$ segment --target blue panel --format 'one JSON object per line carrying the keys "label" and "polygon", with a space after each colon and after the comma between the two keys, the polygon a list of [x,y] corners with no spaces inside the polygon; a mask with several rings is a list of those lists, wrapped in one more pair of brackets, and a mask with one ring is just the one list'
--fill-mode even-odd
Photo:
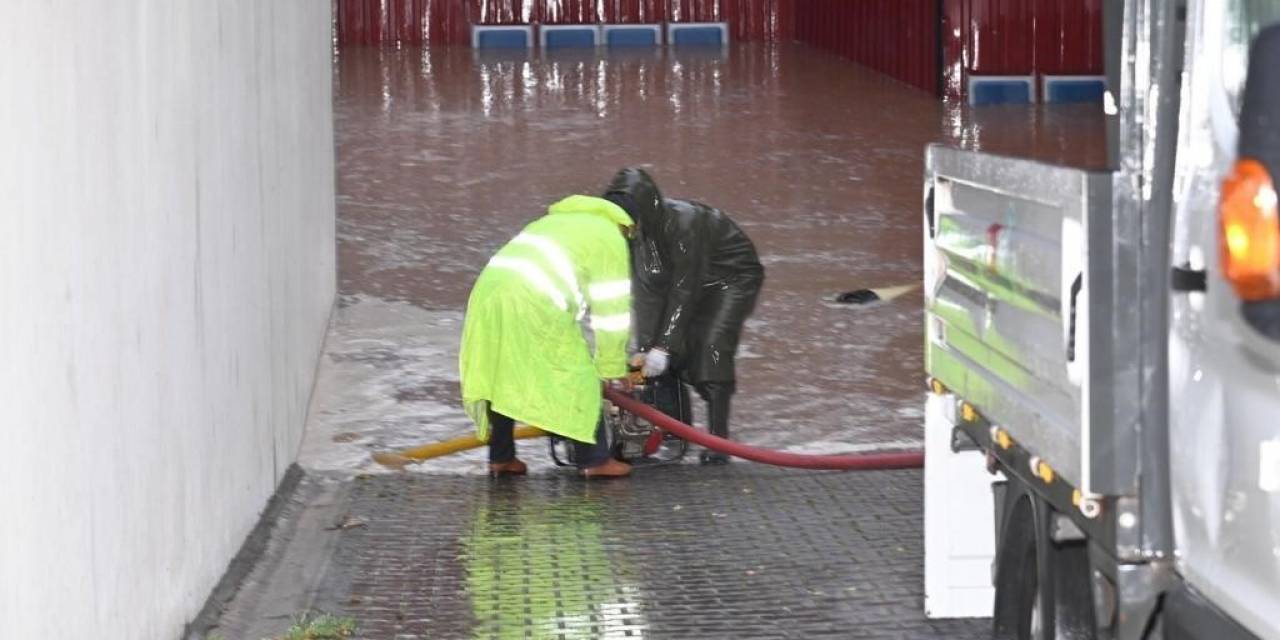
{"label": "blue panel", "polygon": [[478,32],[477,43],[479,48],[529,48],[528,33],[522,30],[509,30],[482,30]]}
{"label": "blue panel", "polygon": [[674,45],[723,45],[723,30],[717,27],[689,27],[671,30]]}
{"label": "blue panel", "polygon": [[657,33],[652,29],[611,29],[607,31],[606,42],[608,46],[641,46],[650,47],[657,46]]}
{"label": "blue panel", "polygon": [[1029,82],[1021,81],[980,80],[972,83],[970,101],[972,105],[1010,104],[1028,104],[1032,102]]}
{"label": "blue panel", "polygon": [[558,29],[545,31],[545,45],[548,48],[592,47],[596,46],[595,38],[596,30],[588,28],[581,29]]}
{"label": "blue panel", "polygon": [[1055,80],[1047,83],[1045,101],[1053,103],[1068,103],[1101,102],[1105,91],[1105,84],[1102,80],[1090,79],[1080,80]]}

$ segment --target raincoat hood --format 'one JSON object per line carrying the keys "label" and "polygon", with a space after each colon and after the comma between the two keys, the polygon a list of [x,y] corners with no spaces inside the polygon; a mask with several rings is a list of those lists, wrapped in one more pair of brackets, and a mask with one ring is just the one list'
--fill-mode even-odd
{"label": "raincoat hood", "polygon": [[548,215],[563,214],[589,214],[601,217],[622,226],[631,227],[635,225],[635,221],[621,206],[603,198],[581,195],[571,195],[551,205],[548,210]]}
{"label": "raincoat hood", "polygon": [[630,167],[619,170],[605,191],[604,197],[622,206],[641,228],[651,233],[660,228],[666,217],[666,210],[662,196],[654,180],[647,172],[639,168]]}

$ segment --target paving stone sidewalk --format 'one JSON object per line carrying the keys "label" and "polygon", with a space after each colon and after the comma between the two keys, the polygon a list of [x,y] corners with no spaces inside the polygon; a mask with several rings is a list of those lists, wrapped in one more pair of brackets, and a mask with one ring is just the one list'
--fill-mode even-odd
{"label": "paving stone sidewalk", "polygon": [[460,638],[954,638],[988,638],[989,621],[930,621],[923,618],[921,476],[917,471],[842,473],[803,472],[739,463],[723,467],[675,466],[645,469],[629,480],[590,483],[555,472],[507,481],[456,475],[373,475],[351,480],[335,510],[351,528],[334,530],[326,549],[328,566],[315,600],[359,621],[360,637],[375,639]]}

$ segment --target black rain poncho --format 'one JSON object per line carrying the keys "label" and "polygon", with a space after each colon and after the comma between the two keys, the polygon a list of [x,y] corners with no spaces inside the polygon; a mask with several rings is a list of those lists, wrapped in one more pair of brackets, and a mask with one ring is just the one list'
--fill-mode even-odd
{"label": "black rain poncho", "polygon": [[642,169],[630,168],[618,172],[606,191],[605,197],[623,206],[638,223],[632,244],[634,331],[639,349],[663,348],[673,355],[676,368],[689,383],[726,382],[736,380],[734,359],[742,326],[752,311],[765,274],[752,242],[732,220],[717,209],[697,202],[663,198],[652,178]]}

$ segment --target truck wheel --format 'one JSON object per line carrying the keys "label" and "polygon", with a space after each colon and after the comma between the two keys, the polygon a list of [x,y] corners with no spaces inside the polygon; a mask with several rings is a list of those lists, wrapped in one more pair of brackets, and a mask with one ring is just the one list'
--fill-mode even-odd
{"label": "truck wheel", "polygon": [[1092,589],[1086,541],[1055,541],[1051,532],[1055,513],[1048,503],[1015,480],[1010,480],[1005,495],[1003,530],[999,532],[995,581],[996,591],[993,638],[1000,640],[1092,640],[1095,636]]}

